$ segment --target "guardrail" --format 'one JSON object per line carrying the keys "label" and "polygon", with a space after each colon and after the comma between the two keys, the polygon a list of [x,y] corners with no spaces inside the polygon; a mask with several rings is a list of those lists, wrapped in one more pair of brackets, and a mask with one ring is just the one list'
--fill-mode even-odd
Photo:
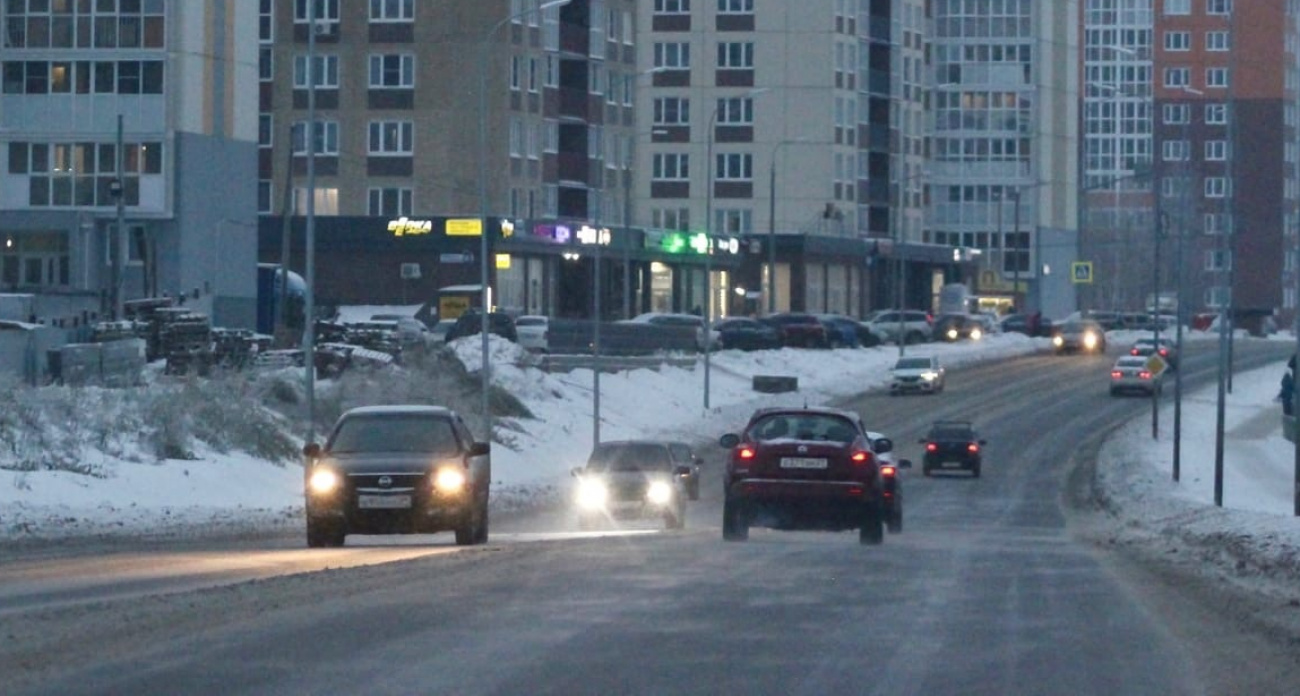
{"label": "guardrail", "polygon": [[539,368],[547,372],[569,372],[576,369],[594,369],[598,361],[601,372],[610,373],[638,369],[648,369],[657,370],[666,365],[674,367],[692,367],[698,362],[694,356],[671,355],[645,356],[602,356],[598,359],[591,355],[561,355],[549,354],[540,357],[537,364]]}

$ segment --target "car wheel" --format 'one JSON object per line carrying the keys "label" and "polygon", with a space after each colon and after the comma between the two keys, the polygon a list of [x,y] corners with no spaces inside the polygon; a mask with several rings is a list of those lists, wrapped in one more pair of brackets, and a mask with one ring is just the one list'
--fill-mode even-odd
{"label": "car wheel", "polygon": [[688,499],[692,501],[698,501],[700,496],[700,483],[699,483],[698,474],[692,481],[688,493]]}
{"label": "car wheel", "polygon": [[346,536],[342,524],[332,524],[320,522],[313,522],[309,519],[307,523],[306,535],[308,548],[339,547],[344,545]]}
{"label": "car wheel", "polygon": [[901,533],[903,529],[903,510],[901,494],[895,493],[895,496],[889,517],[886,527],[887,531],[894,534]]}
{"label": "car wheel", "polygon": [[859,531],[859,542],[863,545],[878,545],[883,543],[884,537],[884,529],[882,509],[882,504],[877,501],[864,507],[862,525]]}
{"label": "car wheel", "polygon": [[747,541],[749,534],[749,521],[747,515],[747,511],[742,503],[728,496],[724,501],[722,530],[724,541]]}
{"label": "car wheel", "polygon": [[924,477],[932,477],[932,467],[928,465],[922,465],[922,473]]}
{"label": "car wheel", "polygon": [[479,514],[478,510],[470,510],[461,521],[459,525],[454,528],[455,542],[457,546],[466,546],[475,544],[478,536],[478,520]]}
{"label": "car wheel", "polygon": [[479,522],[476,528],[476,533],[474,539],[474,544],[484,544],[488,542],[489,532],[489,511],[487,502],[485,499],[481,506],[479,514]]}
{"label": "car wheel", "polygon": [[977,464],[972,470],[972,478],[980,478],[981,474],[981,467]]}

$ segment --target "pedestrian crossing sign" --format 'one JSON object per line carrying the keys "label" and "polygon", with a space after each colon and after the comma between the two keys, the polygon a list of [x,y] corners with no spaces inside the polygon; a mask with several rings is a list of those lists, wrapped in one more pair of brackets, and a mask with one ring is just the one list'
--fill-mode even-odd
{"label": "pedestrian crossing sign", "polygon": [[1071,278],[1073,283],[1078,284],[1091,284],[1093,281],[1093,272],[1092,262],[1083,261],[1085,262],[1073,262],[1071,265]]}

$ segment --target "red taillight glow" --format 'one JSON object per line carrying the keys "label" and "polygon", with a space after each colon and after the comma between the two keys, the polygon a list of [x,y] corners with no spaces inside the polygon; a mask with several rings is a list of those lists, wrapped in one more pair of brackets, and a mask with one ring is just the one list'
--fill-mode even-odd
{"label": "red taillight glow", "polygon": [[967,447],[968,451],[973,453],[979,451],[979,447],[978,443],[969,443]]}
{"label": "red taillight glow", "polygon": [[1168,350],[1163,348],[1162,347],[1159,352],[1161,356],[1167,356],[1168,354]]}
{"label": "red taillight glow", "polygon": [[749,460],[754,458],[756,452],[750,447],[742,447],[737,450],[737,457],[742,460]]}
{"label": "red taillight glow", "polygon": [[936,443],[927,443],[926,448],[927,452],[933,452],[937,451],[938,447]]}
{"label": "red taillight glow", "polygon": [[1140,355],[1139,354],[1139,350],[1136,348],[1134,348],[1130,350],[1130,354],[1134,356]]}
{"label": "red taillight glow", "polygon": [[865,451],[856,451],[850,457],[851,461],[857,464],[862,464],[870,460],[870,454]]}
{"label": "red taillight glow", "polygon": [[1148,371],[1142,371],[1137,375],[1141,379],[1149,379],[1152,377],[1152,373]]}
{"label": "red taillight glow", "polygon": [[893,466],[883,466],[881,469],[882,476],[892,476],[896,475],[896,468]]}
{"label": "red taillight glow", "polygon": [[1110,372],[1112,379],[1120,379],[1122,376],[1122,372],[1121,372],[1117,370],[1115,371]]}

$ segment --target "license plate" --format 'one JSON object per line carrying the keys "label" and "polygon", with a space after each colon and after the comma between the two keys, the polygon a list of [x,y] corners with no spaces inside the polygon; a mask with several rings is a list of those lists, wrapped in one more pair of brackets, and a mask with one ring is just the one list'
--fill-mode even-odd
{"label": "license plate", "polygon": [[826,469],[828,466],[827,459],[821,458],[782,457],[780,464],[781,468],[794,469]]}
{"label": "license plate", "polygon": [[961,462],[953,462],[946,462],[942,463],[942,468],[959,468],[962,466]]}
{"label": "license plate", "polygon": [[358,497],[358,507],[362,509],[406,509],[412,507],[412,497],[409,495],[362,495]]}

